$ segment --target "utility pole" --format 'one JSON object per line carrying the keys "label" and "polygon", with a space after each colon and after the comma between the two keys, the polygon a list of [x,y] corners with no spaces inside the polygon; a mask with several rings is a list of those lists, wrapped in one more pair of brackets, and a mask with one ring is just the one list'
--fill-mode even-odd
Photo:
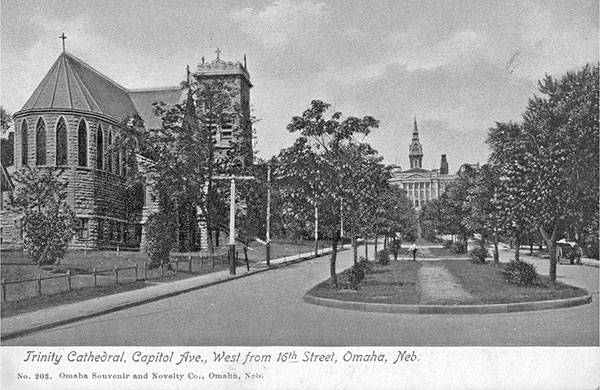
{"label": "utility pole", "polygon": [[343,248],[343,244],[344,228],[343,209],[343,207],[341,203],[340,205],[340,247]]}
{"label": "utility pole", "polygon": [[212,179],[219,180],[230,180],[230,209],[229,232],[229,252],[228,256],[230,272],[230,275],[236,275],[235,252],[235,195],[236,191],[235,180],[254,180],[255,178],[251,176],[216,176]]}
{"label": "utility pole", "polygon": [[270,267],[270,249],[271,244],[270,233],[270,225],[271,203],[271,165],[269,162],[267,173],[267,205],[266,228],[266,259],[267,267]]}
{"label": "utility pole", "polygon": [[318,212],[318,208],[315,203],[315,228],[314,232],[315,246],[315,256],[318,256]]}

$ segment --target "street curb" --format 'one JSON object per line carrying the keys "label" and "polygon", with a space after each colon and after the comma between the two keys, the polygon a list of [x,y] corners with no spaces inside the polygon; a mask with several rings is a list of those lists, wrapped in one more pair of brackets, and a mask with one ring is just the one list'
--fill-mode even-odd
{"label": "street curb", "polygon": [[383,313],[406,314],[488,314],[509,313],[529,311],[535,311],[570,307],[582,305],[592,302],[592,295],[587,295],[579,297],[555,300],[501,304],[479,305],[414,305],[373,303],[350,301],[346,301],[317,297],[306,293],[303,298],[306,303],[322,306],[341,309]]}
{"label": "street curb", "polygon": [[[0,335],[0,341],[4,341],[32,333],[41,331],[91,318],[119,311],[179,295],[193,291],[198,290],[220,284],[230,281],[247,277],[255,274],[277,269],[330,254],[332,252],[325,252],[316,256],[314,255],[295,259],[285,260],[277,264],[273,264],[269,267],[257,269],[242,274],[230,275],[228,277],[187,288],[137,300],[97,311],[68,318],[32,327],[11,332],[4,333]],[[348,248],[339,248],[338,252],[346,250]]]}

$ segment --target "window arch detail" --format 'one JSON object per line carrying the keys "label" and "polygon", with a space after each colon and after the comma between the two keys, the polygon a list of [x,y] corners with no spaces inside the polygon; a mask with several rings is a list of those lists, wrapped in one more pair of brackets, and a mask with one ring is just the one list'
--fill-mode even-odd
{"label": "window arch detail", "polygon": [[68,165],[68,140],[66,123],[63,117],[61,117],[58,122],[56,128],[56,165]]}
{"label": "window arch detail", "polygon": [[22,123],[21,130],[21,164],[24,166],[28,165],[28,129],[27,120],[24,119]]}
{"label": "window arch detail", "polygon": [[82,167],[86,167],[88,162],[87,161],[88,156],[87,149],[87,125],[83,119],[79,122],[78,129],[78,166]]}
{"label": "window arch detail", "polygon": [[36,165],[46,165],[46,128],[44,120],[40,117],[37,123],[36,130]]}
{"label": "window arch detail", "polygon": [[102,170],[104,166],[104,149],[103,130],[101,124],[98,125],[96,140],[96,146],[97,150],[96,159],[96,167],[98,170]]}
{"label": "window arch detail", "polygon": [[113,171],[113,155],[112,144],[113,140],[112,127],[113,126],[109,127],[107,151],[107,170],[112,173]]}

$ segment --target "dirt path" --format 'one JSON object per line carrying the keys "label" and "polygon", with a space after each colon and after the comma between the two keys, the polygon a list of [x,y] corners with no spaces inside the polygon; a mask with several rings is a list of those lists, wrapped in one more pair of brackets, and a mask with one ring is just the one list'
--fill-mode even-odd
{"label": "dirt path", "polygon": [[432,263],[424,262],[419,270],[419,286],[421,294],[421,298],[420,303],[424,304],[447,301],[447,300],[465,302],[477,300],[463,288],[456,280],[442,264],[431,262]]}

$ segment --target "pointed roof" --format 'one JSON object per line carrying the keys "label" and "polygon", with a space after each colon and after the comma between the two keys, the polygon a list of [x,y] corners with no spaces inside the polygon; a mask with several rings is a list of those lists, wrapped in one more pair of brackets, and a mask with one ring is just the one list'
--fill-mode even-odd
{"label": "pointed roof", "polygon": [[21,111],[47,109],[74,110],[91,112],[108,116],[120,121],[135,113],[136,109],[126,89],[67,52],[63,52],[58,58],[30,98],[25,104]]}
{"label": "pointed roof", "polygon": [[162,119],[154,114],[154,108],[153,104],[163,102],[168,106],[172,106],[176,104],[180,104],[184,101],[186,94],[186,89],[181,86],[134,90],[129,90],[128,93],[139,115],[144,121],[145,126],[149,129],[156,129],[162,127]]}

